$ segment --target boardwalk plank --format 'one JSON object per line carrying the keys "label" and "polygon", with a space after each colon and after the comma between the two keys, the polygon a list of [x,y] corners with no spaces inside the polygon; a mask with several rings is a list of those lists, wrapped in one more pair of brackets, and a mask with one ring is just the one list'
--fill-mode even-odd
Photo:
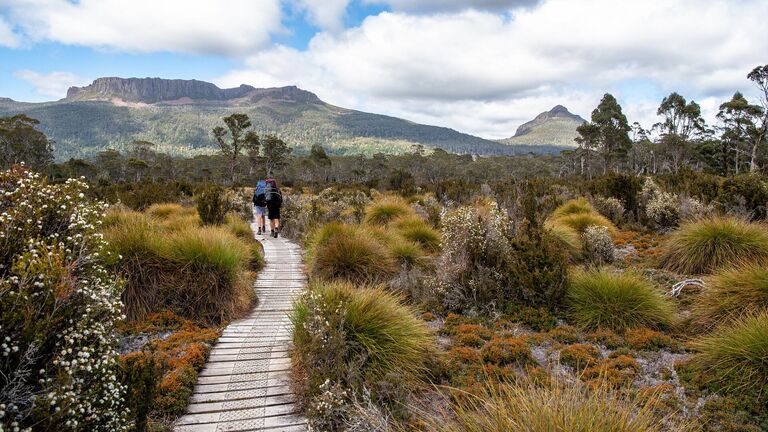
{"label": "boardwalk plank", "polygon": [[173,428],[177,432],[265,431],[306,432],[306,420],[295,405],[289,379],[292,324],[290,318],[293,304],[307,284],[300,247],[284,239],[259,238],[264,246],[266,264],[254,285],[259,301],[258,306],[245,318],[232,322],[222,333],[199,377],[185,415],[179,419]]}

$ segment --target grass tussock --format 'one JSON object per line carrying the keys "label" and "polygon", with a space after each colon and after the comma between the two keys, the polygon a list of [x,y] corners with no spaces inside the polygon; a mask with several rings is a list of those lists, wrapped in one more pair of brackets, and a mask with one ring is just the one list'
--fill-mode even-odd
{"label": "grass tussock", "polygon": [[617,230],[614,224],[607,218],[597,213],[575,213],[553,219],[549,219],[546,224],[547,227],[551,229],[558,225],[564,226],[574,230],[582,234],[589,226],[602,226],[607,228],[611,234],[615,234]]}
{"label": "grass tussock", "polygon": [[330,280],[338,279],[356,283],[372,283],[381,282],[393,276],[399,270],[395,258],[387,247],[374,237],[365,227],[329,224],[320,228],[313,238],[312,246],[308,264],[311,273],[317,277]]}
{"label": "grass tussock", "polygon": [[677,424],[669,418],[661,418],[653,412],[660,403],[657,397],[625,397],[610,389],[608,385],[588,385],[578,382],[566,384],[553,380],[545,385],[529,380],[514,384],[488,385],[481,395],[460,395],[450,407],[450,413],[426,418],[427,430],[441,432],[545,432],[558,431],[581,432],[653,432],[661,430],[684,431],[684,425]]}
{"label": "grass tussock", "polygon": [[553,212],[551,218],[556,218],[576,214],[582,214],[597,213],[597,210],[588,202],[586,198],[580,197],[581,198],[572,199],[557,207]]}
{"label": "grass tussock", "polygon": [[434,349],[434,341],[429,329],[412,308],[406,305],[401,298],[378,288],[362,288],[339,282],[315,282],[309,288],[308,294],[295,306],[292,318],[294,325],[294,364],[307,379],[301,394],[310,398],[327,379],[357,390],[381,381],[394,374],[398,376],[398,385],[407,386],[419,380],[425,370],[425,363]]}
{"label": "grass tussock", "polygon": [[699,328],[710,329],[734,319],[743,314],[753,314],[768,311],[768,265],[763,262],[740,265],[720,272],[714,275],[708,280],[705,288],[693,305],[693,324]]}
{"label": "grass tussock", "polygon": [[572,228],[562,224],[551,224],[548,229],[552,236],[564,246],[571,258],[576,259],[581,256],[582,246],[581,238],[578,232]]}
{"label": "grass tussock", "polygon": [[392,196],[387,196],[369,205],[365,210],[365,222],[372,225],[385,225],[397,219],[415,215],[414,211],[408,203],[408,202],[401,198]]}
{"label": "grass tussock", "polygon": [[766,367],[768,356],[768,311],[759,314],[744,316],[729,324],[720,327],[710,334],[695,341],[690,345],[697,351],[691,362],[702,371],[701,375],[708,384],[727,393],[742,396],[762,404],[768,402],[768,367]]}
{"label": "grass tussock", "polygon": [[240,217],[232,214],[228,214],[225,219],[225,225],[229,230],[232,234],[239,238],[249,241],[254,238],[254,234],[251,228],[250,223],[244,220]]}
{"label": "grass tussock", "polygon": [[432,252],[436,252],[440,249],[441,237],[439,232],[430,226],[425,220],[418,217],[411,217],[394,221],[393,226],[401,236],[408,240],[416,243],[420,245],[427,251]]}
{"label": "grass tussock", "polygon": [[181,211],[174,205],[154,205],[154,214],[165,215],[152,217],[145,214],[131,211],[117,211],[108,213],[109,223],[105,225],[104,234],[111,251],[109,262],[113,269],[125,279],[125,288],[122,294],[126,315],[131,320],[140,319],[153,311],[169,309],[183,317],[200,322],[218,323],[238,316],[247,311],[254,299],[250,286],[253,278],[250,270],[261,258],[261,252],[254,240],[247,241],[234,235],[225,227],[201,227],[197,224],[190,224],[188,210]]}
{"label": "grass tussock", "polygon": [[145,214],[151,217],[162,219],[176,218],[184,216],[191,216],[196,215],[195,209],[189,207],[185,207],[179,204],[173,203],[158,203],[152,205],[145,210]]}
{"label": "grass tussock", "polygon": [[631,273],[616,274],[605,270],[598,270],[588,272],[576,273],[571,279],[567,294],[567,301],[572,319],[579,326],[590,329],[606,328],[614,330],[620,330],[642,326],[656,328],[667,326],[673,322],[674,310],[673,304],[648,282],[639,276]]}
{"label": "grass tussock", "polygon": [[751,223],[733,218],[710,218],[684,224],[678,230],[674,232],[662,246],[660,256],[660,263],[662,267],[675,272],[685,274],[705,274],[727,266],[750,261],[755,261],[768,258],[768,230],[765,225]]}

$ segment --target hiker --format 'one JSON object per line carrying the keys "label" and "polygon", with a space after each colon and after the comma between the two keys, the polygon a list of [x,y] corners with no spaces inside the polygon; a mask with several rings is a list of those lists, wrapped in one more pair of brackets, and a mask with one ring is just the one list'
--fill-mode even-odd
{"label": "hiker", "polygon": [[256,212],[256,222],[258,226],[258,230],[257,235],[266,235],[266,205],[267,207],[266,194],[267,184],[265,180],[259,180],[256,185],[253,197],[253,202]]}
{"label": "hiker", "polygon": [[280,211],[282,204],[282,196],[275,180],[269,177],[266,181],[266,189],[265,196],[267,208],[267,214],[270,221],[271,233],[272,237],[277,238],[280,231]]}

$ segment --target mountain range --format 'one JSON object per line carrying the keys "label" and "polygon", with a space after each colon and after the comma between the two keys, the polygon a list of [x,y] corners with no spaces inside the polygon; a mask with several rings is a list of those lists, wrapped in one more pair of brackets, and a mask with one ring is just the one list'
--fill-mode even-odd
{"label": "mountain range", "polygon": [[449,128],[425,125],[394,117],[342,108],[324,102],[311,92],[292,86],[272,88],[257,88],[247,85],[225,89],[204,81],[109,77],[97,79],[87,87],[70,87],[65,98],[58,101],[35,103],[19,102],[0,97],[0,117],[23,113],[40,120],[40,128],[56,142],[55,149],[57,160],[89,156],[108,148],[123,150],[134,140],[144,140],[156,143],[158,149],[175,155],[188,156],[213,152],[215,145],[209,130],[222,123],[221,118],[236,112],[248,113],[257,132],[278,134],[299,152],[305,152],[314,144],[320,144],[331,154],[348,154],[401,153],[409,150],[416,144],[462,154],[497,155],[534,151],[541,152],[558,152],[561,146],[572,146],[576,128],[582,119],[560,105],[519,127],[514,137],[496,141],[459,132]]}

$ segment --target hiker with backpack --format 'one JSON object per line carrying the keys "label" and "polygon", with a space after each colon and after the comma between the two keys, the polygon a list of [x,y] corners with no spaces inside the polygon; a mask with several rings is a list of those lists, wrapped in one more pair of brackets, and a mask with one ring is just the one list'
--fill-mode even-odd
{"label": "hiker with backpack", "polygon": [[267,184],[265,180],[259,180],[256,185],[253,197],[253,202],[256,212],[256,222],[258,226],[258,230],[257,235],[266,235],[266,216],[267,208],[266,194]]}
{"label": "hiker with backpack", "polygon": [[281,226],[280,225],[280,210],[282,206],[282,195],[277,185],[277,181],[272,178],[268,178],[266,181],[266,187],[265,196],[267,211],[267,215],[270,221],[271,235],[273,238],[277,238],[279,234]]}

